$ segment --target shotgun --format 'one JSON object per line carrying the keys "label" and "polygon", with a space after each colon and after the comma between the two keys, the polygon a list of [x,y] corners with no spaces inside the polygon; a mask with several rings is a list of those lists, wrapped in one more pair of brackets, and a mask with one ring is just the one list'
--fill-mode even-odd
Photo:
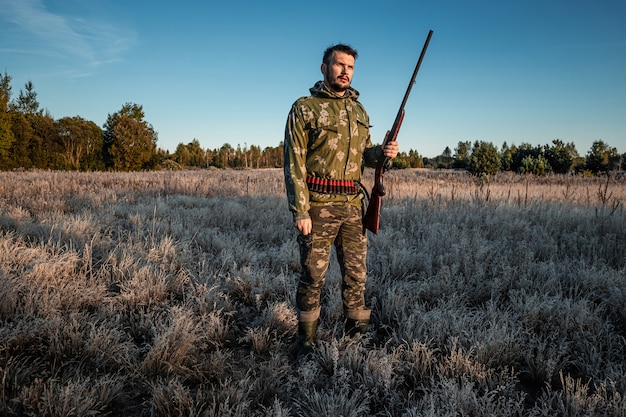
{"label": "shotgun", "polygon": [[[364,233],[367,229],[371,231],[377,235],[380,227],[380,215],[382,204],[382,198],[386,193],[383,182],[383,175],[389,167],[390,163],[389,158],[385,157],[382,161],[378,161],[376,165],[374,179],[374,185],[370,197],[366,213],[363,219]],[[404,116],[404,108],[413,85],[432,36],[434,31],[430,30],[423,47],[397,115],[391,129],[386,133],[382,147],[390,141],[395,141],[401,126]]]}

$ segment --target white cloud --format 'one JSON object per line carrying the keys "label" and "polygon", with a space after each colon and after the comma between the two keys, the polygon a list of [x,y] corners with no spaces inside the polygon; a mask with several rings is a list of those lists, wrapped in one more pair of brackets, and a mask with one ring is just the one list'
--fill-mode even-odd
{"label": "white cloud", "polygon": [[79,72],[83,72],[88,68],[92,68],[121,59],[124,53],[136,43],[136,35],[133,31],[119,26],[114,23],[72,16],[66,16],[49,11],[42,0],[0,0],[0,22],[4,21],[3,26],[12,24],[15,35],[1,42],[3,50],[28,54],[51,56],[55,56],[62,59],[66,65],[78,66],[83,68]]}

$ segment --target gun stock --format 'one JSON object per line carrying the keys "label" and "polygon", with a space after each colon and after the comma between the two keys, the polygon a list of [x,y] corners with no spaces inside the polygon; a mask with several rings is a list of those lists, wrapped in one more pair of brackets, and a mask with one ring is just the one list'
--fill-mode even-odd
{"label": "gun stock", "polygon": [[375,184],[372,190],[367,208],[367,210],[363,219],[364,231],[369,230],[376,234],[378,234],[380,227],[380,216],[382,204],[382,198],[385,194],[384,186],[382,180],[383,176],[382,170],[377,167],[375,175]]}
{"label": "gun stock", "polygon": [[[390,160],[386,156],[382,161],[378,161],[375,169],[374,184],[366,212],[363,221],[364,231],[369,230],[375,234],[378,234],[380,227],[380,216],[382,205],[382,198],[385,194],[383,179],[383,174],[388,168]],[[383,142],[383,146],[390,141],[395,141],[399,132],[404,116],[404,109],[423,59],[434,31],[430,30],[425,42],[408,86],[396,117],[390,131],[388,131]]]}

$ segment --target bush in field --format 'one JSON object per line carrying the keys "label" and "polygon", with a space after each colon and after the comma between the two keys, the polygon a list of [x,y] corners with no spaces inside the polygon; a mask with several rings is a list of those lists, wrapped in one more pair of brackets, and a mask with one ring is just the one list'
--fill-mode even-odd
{"label": "bush in field", "polygon": [[499,172],[501,167],[501,159],[496,146],[491,143],[480,141],[476,141],[473,146],[471,155],[469,159],[468,169],[470,173],[476,176],[487,175],[493,175]]}
{"label": "bush in field", "polygon": [[547,159],[540,155],[535,158],[535,157],[528,155],[522,160],[522,164],[520,168],[520,173],[525,174],[531,174],[535,175],[544,176],[553,171]]}
{"label": "bush in field", "polygon": [[60,144],[60,150],[59,154],[63,156],[66,164],[65,169],[76,170],[84,170],[103,169],[102,158],[102,149],[103,131],[94,123],[77,116],[75,117],[65,117],[60,119],[55,122]]}
{"label": "bush in field", "polygon": [[106,165],[110,168],[121,171],[137,171],[142,169],[151,168],[149,164],[153,157],[156,147],[157,135],[152,126],[145,121],[143,109],[141,105],[126,103],[119,112],[109,115],[105,124],[103,150]]}
{"label": "bush in field", "polygon": [[502,146],[501,153],[501,170],[504,171],[512,171],[513,155],[514,148],[509,147],[509,145],[505,141]]}
{"label": "bush in field", "polygon": [[585,168],[589,171],[595,173],[606,173],[611,170],[616,168],[619,169],[619,156],[616,148],[611,147],[602,141],[595,141],[592,146],[587,155]]}
{"label": "bush in field", "polygon": [[546,146],[543,155],[552,169],[552,172],[559,174],[565,174],[569,172],[572,167],[575,157],[577,157],[577,153],[573,144],[564,144],[561,140],[557,139],[553,141],[553,146]]}
{"label": "bush in field", "polygon": [[523,165],[523,160],[530,156],[533,159],[535,159],[542,155],[542,148],[539,146],[534,146],[527,143],[523,143],[516,147],[512,147],[511,151],[510,170],[517,173],[520,173]]}
{"label": "bush in field", "polygon": [[471,147],[471,142],[467,141],[465,142],[459,142],[455,150],[454,161],[452,165],[454,169],[467,169],[469,162],[469,155]]}

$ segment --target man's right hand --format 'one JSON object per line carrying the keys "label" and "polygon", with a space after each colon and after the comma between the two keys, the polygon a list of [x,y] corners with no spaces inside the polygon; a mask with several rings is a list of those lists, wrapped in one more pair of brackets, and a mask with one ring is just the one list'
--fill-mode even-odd
{"label": "man's right hand", "polygon": [[309,235],[311,233],[312,227],[312,223],[310,218],[306,218],[308,219],[300,219],[295,221],[295,226],[299,231],[301,233],[305,236]]}

